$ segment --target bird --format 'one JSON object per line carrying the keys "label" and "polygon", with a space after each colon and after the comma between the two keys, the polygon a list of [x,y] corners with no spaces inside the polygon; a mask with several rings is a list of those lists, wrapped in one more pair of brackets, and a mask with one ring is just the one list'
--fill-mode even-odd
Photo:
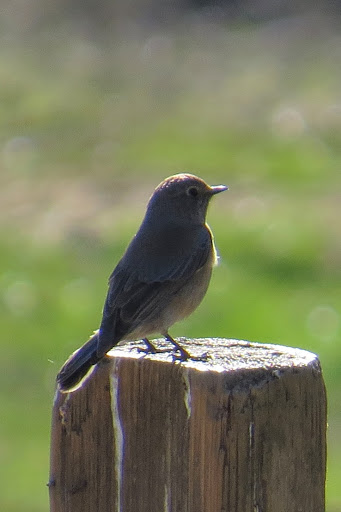
{"label": "bird", "polygon": [[145,343],[147,352],[156,352],[156,347],[148,338],[153,335],[160,334],[173,345],[182,362],[192,357],[169,333],[169,327],[190,315],[201,302],[206,293],[217,258],[213,235],[206,221],[207,208],[213,196],[228,189],[225,185],[210,186],[202,179],[192,174],[182,173],[169,176],[158,185],[149,200],[144,218],[138,230],[109,278],[108,291],[103,310],[100,326],[85,344],[72,354],[63,365],[57,376],[57,383],[60,391],[65,392],[77,390],[89,376],[95,365],[104,358],[108,351],[121,342],[142,339]]}

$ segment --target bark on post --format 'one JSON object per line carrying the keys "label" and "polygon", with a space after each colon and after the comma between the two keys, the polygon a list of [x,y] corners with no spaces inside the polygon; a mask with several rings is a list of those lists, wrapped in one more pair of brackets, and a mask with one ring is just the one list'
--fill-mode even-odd
{"label": "bark on post", "polygon": [[134,349],[138,344],[117,347],[95,371],[81,389],[69,394],[56,393],[53,411],[51,444],[50,493],[51,512],[323,512],[326,459],[326,397],[319,361],[314,354],[299,349],[221,339],[183,340],[184,345],[194,356],[208,352],[207,362],[193,361],[174,363],[169,352],[145,356]]}

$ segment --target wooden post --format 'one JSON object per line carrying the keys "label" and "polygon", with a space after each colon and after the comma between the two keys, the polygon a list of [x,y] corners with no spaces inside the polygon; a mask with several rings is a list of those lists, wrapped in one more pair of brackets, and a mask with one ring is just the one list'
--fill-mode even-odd
{"label": "wooden post", "polygon": [[138,344],[116,347],[79,390],[68,394],[57,393],[53,409],[50,477],[49,481],[51,512],[323,512],[326,456],[326,397],[319,361],[314,354],[298,349],[223,339],[183,340],[183,344],[194,356],[208,352],[207,362],[193,361],[174,363],[169,352],[145,356],[134,349]]}

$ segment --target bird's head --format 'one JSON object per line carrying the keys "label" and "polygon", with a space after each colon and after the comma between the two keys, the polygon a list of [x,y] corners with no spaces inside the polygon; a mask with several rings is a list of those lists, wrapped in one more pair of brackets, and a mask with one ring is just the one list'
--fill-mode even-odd
{"label": "bird's head", "polygon": [[207,208],[211,198],[216,194],[229,189],[224,185],[212,186],[208,185],[205,181],[192,174],[177,174],[167,178],[158,185],[149,201],[147,211],[148,215],[158,216],[160,218],[176,222],[180,222],[184,221],[188,223],[199,224],[204,224],[206,218]]}

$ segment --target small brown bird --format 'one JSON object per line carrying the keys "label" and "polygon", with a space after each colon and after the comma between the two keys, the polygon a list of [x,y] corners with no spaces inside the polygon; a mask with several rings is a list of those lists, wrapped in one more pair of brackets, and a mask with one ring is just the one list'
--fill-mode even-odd
{"label": "small brown bird", "polygon": [[211,231],[206,222],[207,207],[212,196],[228,189],[224,185],[210,186],[201,179],[191,174],[177,174],[166,179],[156,188],[148,203],[146,214],[141,225],[109,279],[109,289],[104,307],[102,320],[99,330],[65,362],[57,377],[57,381],[62,391],[68,391],[78,387],[93,365],[102,359],[110,349],[122,341],[130,341],[143,338],[149,351],[156,351],[154,346],[146,337],[158,332],[174,345],[182,360],[190,359],[190,354],[168,334],[169,327],[191,314],[201,302],[207,290],[213,267],[217,261],[216,252]]}

